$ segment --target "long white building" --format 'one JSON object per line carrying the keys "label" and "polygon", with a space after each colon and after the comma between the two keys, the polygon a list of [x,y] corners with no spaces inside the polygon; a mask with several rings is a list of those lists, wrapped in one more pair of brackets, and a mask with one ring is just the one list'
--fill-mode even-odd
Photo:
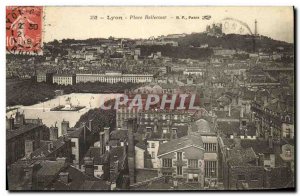
{"label": "long white building", "polygon": [[112,72],[114,73],[96,74],[76,74],[76,83],[80,83],[80,82],[84,83],[89,82],[97,82],[116,83],[120,82],[125,83],[130,83],[128,82],[135,83],[147,83],[152,81],[153,79],[153,75],[151,74],[124,74],[116,72]]}
{"label": "long white building", "polygon": [[56,83],[60,85],[74,85],[75,83],[75,75],[69,74],[54,74],[53,77],[53,83]]}

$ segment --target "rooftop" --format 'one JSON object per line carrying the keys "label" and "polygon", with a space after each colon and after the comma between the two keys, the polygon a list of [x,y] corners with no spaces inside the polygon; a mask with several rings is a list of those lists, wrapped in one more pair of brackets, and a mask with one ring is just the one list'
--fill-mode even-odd
{"label": "rooftop", "polygon": [[229,152],[228,160],[232,167],[233,166],[243,166],[252,165],[254,164],[257,158],[257,157],[252,147],[248,148],[235,147],[235,148],[230,149]]}
{"label": "rooftop", "polygon": [[[53,186],[55,190],[107,190],[108,187],[105,182],[101,180],[94,177],[88,176],[84,173],[77,169],[72,166],[68,166],[68,167],[62,170],[61,172],[68,173],[69,177],[69,181],[70,182],[66,183],[62,181],[58,178],[55,180]],[[100,186],[95,186],[98,185]],[[86,189],[89,188],[91,189]]]}
{"label": "rooftop", "polygon": [[37,171],[37,175],[41,177],[41,176],[45,177],[50,176],[54,176],[58,174],[64,167],[65,165],[65,163],[60,161],[50,161],[46,160],[48,161],[41,162],[41,168]]}
{"label": "rooftop", "polygon": [[41,127],[44,125],[32,124],[27,124],[22,126],[17,129],[13,130],[8,130],[6,133],[6,140],[9,140],[20,135],[30,131],[36,128]]}
{"label": "rooftop", "polygon": [[194,135],[190,135],[176,139],[170,141],[165,143],[162,143],[159,147],[158,153],[157,155],[159,156],[170,152],[174,150],[180,149],[192,146],[197,146],[195,147],[203,148],[203,143],[202,139],[200,135],[196,135],[192,134]]}
{"label": "rooftop", "polygon": [[41,147],[33,152],[32,151],[31,157],[34,158],[46,157],[52,153],[53,152],[63,147],[66,143],[66,142],[68,139],[62,136],[63,137],[59,137],[56,141],[49,141],[49,143],[47,144],[52,143],[52,147],[50,150],[48,145],[46,145],[45,145]]}

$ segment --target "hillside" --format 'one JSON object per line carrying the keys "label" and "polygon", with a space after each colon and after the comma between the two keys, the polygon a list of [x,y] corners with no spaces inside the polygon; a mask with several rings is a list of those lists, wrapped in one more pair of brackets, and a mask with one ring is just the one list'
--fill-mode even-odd
{"label": "hillside", "polygon": [[[210,36],[205,33],[196,33],[192,34],[176,39],[171,40],[177,41],[180,47],[186,47],[190,46],[199,47],[204,44],[208,44],[209,47],[222,47],[228,49],[237,49],[244,50],[249,52],[253,52],[253,36],[248,35],[230,34],[225,34],[221,37]],[[293,49],[293,44],[287,43],[282,41],[274,40],[268,37],[264,36],[260,36],[255,38],[256,48],[262,49],[264,51],[275,51],[277,47],[283,47],[287,51],[291,52]]]}

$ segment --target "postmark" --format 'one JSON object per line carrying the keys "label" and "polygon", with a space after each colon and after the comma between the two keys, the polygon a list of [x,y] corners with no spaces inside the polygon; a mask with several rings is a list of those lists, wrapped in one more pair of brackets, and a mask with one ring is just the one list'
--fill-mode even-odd
{"label": "postmark", "polygon": [[42,28],[43,6],[7,6],[6,9],[6,49],[7,53],[15,54],[32,55],[38,55],[42,54]]}

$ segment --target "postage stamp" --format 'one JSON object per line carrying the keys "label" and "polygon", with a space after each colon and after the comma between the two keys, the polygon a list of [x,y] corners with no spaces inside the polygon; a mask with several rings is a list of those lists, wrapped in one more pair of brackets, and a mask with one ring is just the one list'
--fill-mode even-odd
{"label": "postage stamp", "polygon": [[42,28],[43,6],[7,6],[6,9],[6,49],[7,53],[37,55],[42,54]]}

